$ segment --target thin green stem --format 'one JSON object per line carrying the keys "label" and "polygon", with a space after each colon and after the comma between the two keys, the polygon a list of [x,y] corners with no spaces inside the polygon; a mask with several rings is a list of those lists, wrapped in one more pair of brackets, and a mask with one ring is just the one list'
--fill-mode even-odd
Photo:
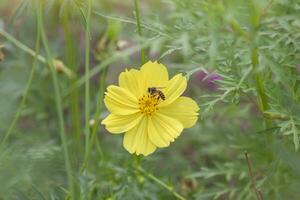
{"label": "thin green stem", "polygon": [[[45,64],[47,64],[47,59],[42,56],[38,54],[30,48],[25,45],[21,42],[19,41],[10,34],[5,31],[2,29],[0,29],[0,35],[1,35],[9,41],[15,45],[19,48],[33,57],[37,56],[37,60]],[[68,68],[64,66],[61,70],[70,78],[72,78],[74,75],[73,71]],[[56,60],[52,61],[55,62]]]}
{"label": "thin green stem", "polygon": [[96,149],[98,154],[101,159],[100,161],[105,161],[105,157],[99,142],[98,136],[96,133],[96,137],[95,141],[96,145]]}
{"label": "thin green stem", "polygon": [[48,45],[48,42],[44,28],[43,19],[42,8],[42,4],[40,1],[39,6],[38,10],[37,8],[38,24],[39,30],[40,28],[42,41],[47,55],[47,62],[49,66],[50,71],[54,89],[56,106],[57,114],[58,116],[59,130],[62,143],[62,146],[64,154],[65,165],[67,174],[68,184],[70,191],[71,200],[75,200],[75,193],[74,186],[72,182],[72,178],[71,163],[68,151],[66,134],[65,132],[65,128],[63,116],[62,101],[60,93],[59,85],[56,72],[53,63],[53,58]]}
{"label": "thin green stem", "polygon": [[6,140],[8,139],[12,132],[20,116],[22,110],[25,104],[29,90],[33,80],[36,67],[37,63],[37,58],[39,53],[40,47],[40,31],[41,30],[37,29],[37,35],[35,48],[36,52],[34,58],[33,57],[33,62],[29,77],[25,87],[21,101],[21,102],[15,115],[13,120],[8,129],[2,141],[1,142],[1,146],[5,144]]}
{"label": "thin green stem", "polygon": [[233,31],[234,31],[248,41],[249,41],[249,37],[250,37],[248,33],[243,29],[237,21],[236,19],[232,18],[228,21],[228,22]]}
{"label": "thin green stem", "polygon": [[85,156],[87,153],[89,148],[90,142],[90,128],[89,124],[90,116],[90,80],[89,82],[90,74],[90,30],[91,12],[92,8],[91,7],[91,0],[88,0],[87,2],[88,6],[87,15],[86,27],[85,34],[85,40],[86,44],[85,49]]}
{"label": "thin green stem", "polygon": [[[264,89],[262,75],[258,70],[257,72],[258,60],[258,52],[257,47],[253,47],[251,53],[251,59],[254,72],[255,83],[257,94],[258,92],[258,100],[260,107],[261,112],[264,113],[264,111],[268,110],[269,108],[269,106],[267,100],[267,96]],[[269,120],[265,120],[265,124],[266,128],[270,128],[271,126],[271,121]]]}
{"label": "thin green stem", "polygon": [[248,156],[248,154],[249,153],[245,152],[245,157],[247,164],[249,172],[250,178],[251,178],[252,186],[256,196],[257,200],[263,200],[263,197],[261,191],[257,189],[255,177],[253,172],[250,160]]}
{"label": "thin green stem", "polygon": [[[71,100],[70,111],[71,116],[72,132],[73,133],[75,134],[77,150],[80,151],[81,147],[81,137],[80,139],[81,133],[80,113],[78,87],[71,92],[70,96]],[[63,23],[64,33],[66,44],[66,50],[67,64],[75,73],[76,71],[76,59],[74,49],[75,49],[73,44],[72,35],[69,28],[69,16],[67,12],[64,16]],[[75,84],[77,80],[76,76],[75,76],[70,80],[70,84],[73,85]]]}
{"label": "thin green stem", "polygon": [[[86,167],[90,157],[91,151],[96,139],[96,134],[99,128],[99,121],[100,116],[103,106],[103,101],[105,86],[106,78],[108,67],[106,67],[103,71],[99,81],[99,96],[96,98],[98,99],[94,121],[95,123],[92,128],[91,139],[88,149],[88,150],[85,155],[83,165],[82,163],[81,171],[83,171]],[[100,145],[96,143],[96,145],[99,145],[99,149],[101,154],[102,159],[103,157],[102,149]]]}
{"label": "thin green stem", "polygon": [[[142,31],[140,19],[139,12],[139,0],[134,0],[135,17],[136,18],[137,30],[140,37],[142,39],[143,36]],[[145,52],[143,47],[141,47],[140,55],[141,57],[141,64],[144,64],[145,62]]]}
{"label": "thin green stem", "polygon": [[159,185],[166,189],[170,192],[178,199],[182,200],[186,200],[186,198],[185,198],[174,190],[174,188],[168,185],[162,181],[160,179],[149,173],[140,166],[138,166],[137,169],[138,170],[148,177],[150,179]]}
{"label": "thin green stem", "polygon": [[43,63],[47,63],[46,58],[45,58],[37,53],[13,37],[13,36],[2,29],[0,29],[0,35],[1,35],[7,39],[9,41],[25,52],[29,54],[33,57],[37,57],[37,61],[38,60]]}

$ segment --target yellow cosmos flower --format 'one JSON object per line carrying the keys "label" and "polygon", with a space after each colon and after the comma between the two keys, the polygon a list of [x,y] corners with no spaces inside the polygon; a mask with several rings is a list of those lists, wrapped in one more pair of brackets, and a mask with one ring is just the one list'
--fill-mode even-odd
{"label": "yellow cosmos flower", "polygon": [[109,112],[111,112],[102,122],[108,131],[115,134],[124,133],[123,145],[126,150],[131,153],[141,154],[146,156],[154,152],[158,148],[166,147],[178,137],[184,128],[192,127],[196,122],[198,118],[198,112],[199,108],[195,101],[188,97],[181,96],[187,86],[187,80],[182,74],[178,74],[169,80],[167,68],[163,65],[156,62],[149,61],[142,66],[140,70],[132,69],[121,73],[119,77],[119,86],[112,85],[107,88],[104,101]]}

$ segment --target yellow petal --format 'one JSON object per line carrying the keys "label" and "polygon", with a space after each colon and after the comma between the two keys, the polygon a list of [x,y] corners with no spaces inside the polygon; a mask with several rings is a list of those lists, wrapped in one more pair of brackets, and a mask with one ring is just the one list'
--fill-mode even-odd
{"label": "yellow petal", "polygon": [[147,118],[144,117],[137,126],[136,126],[132,129],[126,132],[123,141],[123,145],[126,150],[132,154],[135,153],[138,155],[142,154],[142,155],[146,156],[154,152],[156,148],[156,147],[150,140],[148,136],[148,132],[147,128],[148,126],[147,122]]}
{"label": "yellow petal", "polygon": [[181,133],[183,129],[183,125],[177,120],[160,113],[156,113],[154,116],[149,118],[148,131],[149,129],[149,137],[153,144],[157,146],[158,147],[166,147],[170,145],[170,142],[173,142],[175,138],[177,138]]}
{"label": "yellow petal", "polygon": [[180,97],[177,99],[172,103],[167,106],[160,108],[158,112],[163,114],[174,118],[181,122],[184,127],[185,128],[189,128],[193,126],[197,121],[199,108],[196,102],[190,98],[188,97]]}
{"label": "yellow petal", "polygon": [[136,97],[126,89],[116,86],[109,86],[106,93],[105,94],[104,102],[108,110],[112,113],[118,115],[127,115],[139,112],[138,103],[138,101]]}
{"label": "yellow petal", "polygon": [[122,133],[127,131],[131,129],[139,123],[142,117],[143,116],[139,113],[134,113],[136,114],[126,115],[119,115],[111,114],[106,117],[101,123],[101,124],[105,125],[106,128],[109,132],[114,133]]}
{"label": "yellow petal", "polygon": [[156,62],[152,62],[150,61],[146,63],[141,67],[141,83],[142,87],[145,91],[143,92],[147,92],[147,88],[150,87],[166,87],[166,85],[168,81],[168,73],[167,68],[163,65]]}
{"label": "yellow petal", "polygon": [[119,83],[120,87],[124,88],[131,92],[135,97],[139,98],[143,95],[145,88],[141,88],[141,82],[140,84],[141,74],[139,70],[131,69],[130,71],[126,70],[126,71],[121,73],[119,77]]}
{"label": "yellow petal", "polygon": [[187,82],[186,77],[185,77],[180,74],[179,74],[175,76],[170,80],[169,80],[167,85],[163,92],[165,95],[165,101],[161,102],[160,107],[166,106],[167,105],[175,101],[185,90],[187,86]]}

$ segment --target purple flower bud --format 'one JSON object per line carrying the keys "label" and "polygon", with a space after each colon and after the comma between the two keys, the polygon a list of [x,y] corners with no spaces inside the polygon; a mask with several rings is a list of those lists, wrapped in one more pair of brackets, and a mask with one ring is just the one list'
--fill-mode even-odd
{"label": "purple flower bud", "polygon": [[222,77],[216,73],[209,73],[204,70],[202,70],[196,73],[196,78],[199,85],[201,87],[211,91],[216,91],[218,88],[218,84],[215,82],[222,79]]}
{"label": "purple flower bud", "polygon": [[202,70],[196,73],[196,75],[197,79],[201,81],[203,81],[208,74],[208,73],[203,70]]}

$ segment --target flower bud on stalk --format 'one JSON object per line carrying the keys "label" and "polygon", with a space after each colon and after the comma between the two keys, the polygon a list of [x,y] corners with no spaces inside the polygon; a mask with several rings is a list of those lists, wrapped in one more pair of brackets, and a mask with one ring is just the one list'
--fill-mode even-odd
{"label": "flower bud on stalk", "polygon": [[75,75],[70,69],[66,67],[62,61],[57,59],[54,59],[53,62],[54,67],[57,73],[60,73],[58,74],[62,73],[66,74],[69,78],[73,78]]}
{"label": "flower bud on stalk", "polygon": [[95,119],[90,119],[89,122],[89,126],[92,128],[95,124],[96,123]]}

